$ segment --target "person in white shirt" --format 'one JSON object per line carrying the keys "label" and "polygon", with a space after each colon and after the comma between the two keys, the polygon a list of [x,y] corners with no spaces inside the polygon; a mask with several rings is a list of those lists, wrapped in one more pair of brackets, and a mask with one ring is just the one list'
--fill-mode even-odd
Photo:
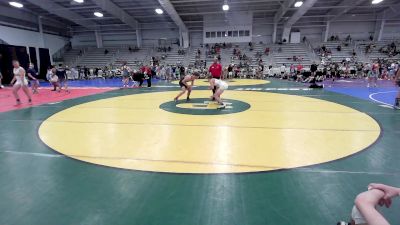
{"label": "person in white shirt", "polygon": [[13,94],[16,100],[16,104],[20,106],[21,102],[18,92],[21,88],[28,98],[28,102],[31,104],[32,102],[31,95],[29,91],[28,84],[28,82],[26,78],[26,74],[25,69],[20,66],[19,61],[15,60],[13,60],[12,63],[14,68],[13,71],[14,76],[11,82],[12,85],[13,83]]}
{"label": "person in white shirt", "polygon": [[227,90],[229,86],[228,85],[225,81],[219,79],[213,78],[211,75],[208,79],[210,84],[210,88],[211,90],[215,90],[215,92],[211,98],[216,100],[220,105],[219,109],[220,108],[225,108],[225,106],[223,102],[222,101],[221,96],[225,90]]}

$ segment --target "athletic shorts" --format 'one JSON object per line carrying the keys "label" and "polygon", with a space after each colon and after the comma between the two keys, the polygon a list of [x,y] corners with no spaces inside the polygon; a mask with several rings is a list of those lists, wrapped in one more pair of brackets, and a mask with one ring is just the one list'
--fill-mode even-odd
{"label": "athletic shorts", "polygon": [[378,77],[378,73],[376,72],[371,71],[369,74],[369,77],[373,78],[377,78]]}
{"label": "athletic shorts", "polygon": [[64,77],[60,76],[58,80],[59,83],[61,83],[65,81],[67,79]]}
{"label": "athletic shorts", "polygon": [[218,89],[223,90],[227,90],[229,86],[227,84],[223,84],[225,85],[220,85],[222,86],[218,87]]}
{"label": "athletic shorts", "polygon": [[180,79],[179,84],[181,88],[184,87],[186,89],[188,89],[188,87],[185,83],[184,84],[182,79],[181,81]]}
{"label": "athletic shorts", "polygon": [[356,206],[354,206],[352,210],[351,216],[353,220],[354,220],[356,225],[361,224],[366,224],[367,222],[366,223],[365,219]]}
{"label": "athletic shorts", "polygon": [[18,79],[15,83],[14,85],[28,86],[28,81],[26,79],[20,80],[22,79]]}

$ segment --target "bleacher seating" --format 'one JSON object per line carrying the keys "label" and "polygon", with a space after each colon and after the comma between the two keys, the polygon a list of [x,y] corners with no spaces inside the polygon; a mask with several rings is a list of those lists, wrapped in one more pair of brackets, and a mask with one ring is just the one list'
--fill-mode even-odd
{"label": "bleacher seating", "polygon": [[[128,47],[123,47],[108,47],[109,54],[104,54],[105,48],[84,48],[72,49],[64,54],[64,64],[72,66],[103,67],[111,64],[116,67],[120,67],[125,62],[132,67],[138,67],[143,64],[149,64],[152,56],[154,56],[161,59],[163,55],[167,57],[163,60],[159,60],[161,65],[174,65],[180,63],[186,66],[195,64],[197,49],[201,50],[200,60],[206,61],[207,68],[213,61],[213,56],[210,58],[206,55],[207,47],[194,46],[185,50],[185,55],[178,55],[178,47],[174,46],[170,52],[158,52],[154,46],[146,46],[135,52],[129,52]],[[241,63],[239,59],[232,59],[234,48],[240,49],[241,54],[245,54],[251,59],[249,63],[250,67],[258,65],[257,52],[261,52],[264,65],[269,66],[279,67],[284,64],[287,66],[298,63],[298,61],[293,61],[293,56],[303,59],[299,62],[305,67],[309,67],[315,59],[312,52],[304,43],[296,44],[271,45],[259,44],[254,44],[251,52],[247,43],[235,43],[231,48],[221,49],[221,63],[225,66],[232,63],[237,64]],[[317,48],[323,45],[332,51],[331,62],[342,62],[344,59],[352,57],[353,48],[356,50],[358,59],[364,62],[374,60],[378,58],[389,58],[386,53],[380,53],[379,49],[391,43],[391,41],[384,41],[375,43],[376,47],[365,57],[365,47],[371,42],[352,42],[347,46],[341,42],[334,42],[317,43],[312,47]],[[264,51],[266,47],[270,47],[270,56],[265,55]],[[400,60],[400,55],[396,55],[390,59]],[[342,47],[342,51],[337,51],[338,44]],[[80,50],[83,53],[80,57]],[[399,47],[400,43],[397,42]]]}
{"label": "bleacher seating", "polygon": [[284,64],[287,66],[291,64],[297,64],[299,61],[293,61],[293,56],[295,56],[301,59],[303,59],[299,62],[304,66],[310,66],[312,63],[309,50],[303,43],[295,44],[289,43],[287,44],[277,45],[273,45],[272,50],[273,48],[272,53],[274,62],[273,62],[275,66],[280,66]]}
{"label": "bleacher seating", "polygon": [[[367,42],[359,41],[361,42],[357,42],[357,45],[360,50],[364,53],[365,53],[366,46],[370,44],[374,44],[375,46],[376,47],[372,48],[370,53],[366,53],[367,58],[371,61],[374,61],[378,59],[379,58],[380,59],[387,58],[393,60],[400,61],[400,54],[394,55],[396,56],[389,57],[387,53],[383,53],[379,51],[382,47],[386,46],[392,43],[394,41],[389,41],[371,42]],[[399,49],[400,47],[400,42],[395,42],[398,47]]]}
{"label": "bleacher seating", "polygon": [[130,52],[127,47],[120,49],[119,49],[116,54],[115,59],[116,59],[113,65],[117,67],[121,67],[125,62],[128,66],[133,67],[138,67],[144,63],[142,62],[147,62],[149,63],[151,59],[148,54],[149,50],[150,49],[140,49],[137,51],[132,51]]}
{"label": "bleacher seating", "polygon": [[[352,56],[353,49],[355,49],[355,46],[351,43],[350,42],[347,46],[343,43],[339,41],[334,41],[330,42],[326,42],[315,45],[314,44],[314,48],[322,47],[323,45],[332,52],[330,61],[333,62],[341,62],[347,58],[351,58]],[[338,51],[336,47],[341,46],[341,51]]]}
{"label": "bleacher seating", "polygon": [[[83,55],[77,64],[79,66],[84,66],[92,68],[101,67],[103,67],[111,64],[114,57],[117,51],[117,49],[113,48],[91,48],[87,50],[86,51],[84,55]],[[105,49],[109,50],[107,54],[105,54]]]}
{"label": "bleacher seating", "polygon": [[76,66],[77,63],[80,57],[81,57],[80,52],[84,53],[84,49],[76,48],[78,49],[70,49],[69,51],[65,52],[63,56],[64,64],[68,65],[69,66]]}

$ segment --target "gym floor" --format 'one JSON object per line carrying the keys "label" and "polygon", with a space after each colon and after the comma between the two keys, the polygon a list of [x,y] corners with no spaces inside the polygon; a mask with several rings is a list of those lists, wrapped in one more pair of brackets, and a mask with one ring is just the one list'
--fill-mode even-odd
{"label": "gym floor", "polygon": [[[203,80],[197,81],[190,102],[172,100],[180,88],[174,83],[156,82],[153,88],[129,89],[116,89],[121,81],[71,81],[72,91],[70,95],[52,92],[46,87],[36,96],[32,108],[25,104],[20,108],[12,107],[11,89],[0,90],[0,183],[0,225],[27,225],[35,224],[68,225],[73,224],[86,225],[184,225],[325,225],[349,218],[355,195],[364,191],[370,182],[379,182],[400,186],[399,152],[400,112],[390,108],[396,91],[390,84],[382,83],[381,87],[368,89],[362,81],[352,84],[339,82],[326,84],[326,90],[312,90],[298,83],[273,79],[268,81],[248,80],[233,80],[223,96],[228,107],[218,110],[216,105],[208,100],[211,94]],[[390,221],[398,222],[398,202],[393,208],[382,210]]]}

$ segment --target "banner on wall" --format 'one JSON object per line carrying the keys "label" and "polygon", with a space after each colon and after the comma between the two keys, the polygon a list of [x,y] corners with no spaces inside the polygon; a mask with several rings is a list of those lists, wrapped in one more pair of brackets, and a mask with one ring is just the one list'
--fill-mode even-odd
{"label": "banner on wall", "polygon": [[290,43],[299,43],[301,42],[300,35],[301,37],[301,33],[299,32],[291,32],[290,39]]}

